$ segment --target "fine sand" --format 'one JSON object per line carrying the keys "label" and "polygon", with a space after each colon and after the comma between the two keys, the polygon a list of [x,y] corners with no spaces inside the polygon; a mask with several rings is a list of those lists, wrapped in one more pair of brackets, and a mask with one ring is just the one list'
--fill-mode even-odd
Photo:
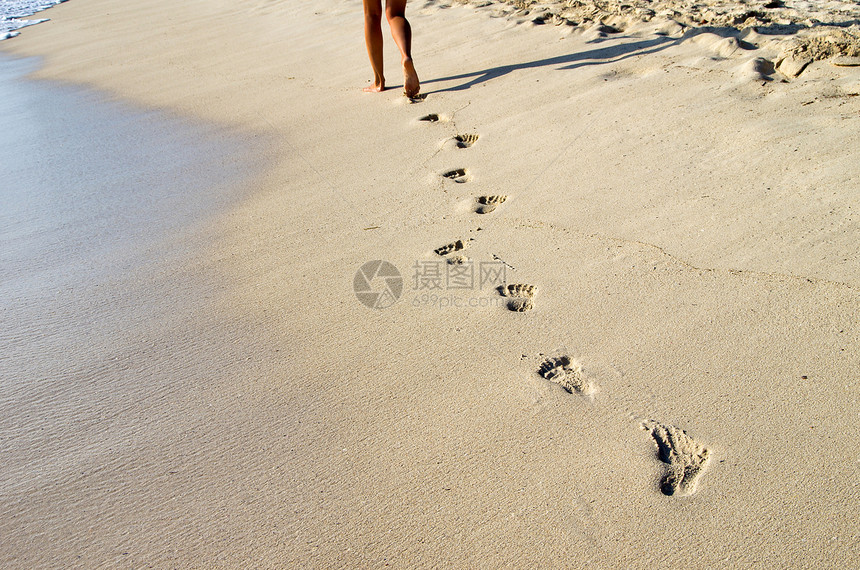
{"label": "fine sand", "polygon": [[[96,284],[101,298],[85,322],[63,321],[62,343],[37,352],[2,382],[15,388],[2,399],[1,567],[88,567],[835,568],[853,567],[860,556],[859,408],[860,78],[857,3],[810,3],[652,2],[460,2],[410,1],[409,12],[423,98],[404,98],[396,50],[386,34],[387,93],[362,93],[372,74],[364,52],[360,2],[333,0],[254,1],[74,0],[49,10],[50,20],[0,44],[10,54],[43,57],[36,77],[86,86],[137,107],[158,109],[267,141],[267,169],[250,183],[245,198],[169,251],[150,250],[155,269]],[[37,334],[22,326],[15,343]],[[79,313],[63,307],[48,320]]]}

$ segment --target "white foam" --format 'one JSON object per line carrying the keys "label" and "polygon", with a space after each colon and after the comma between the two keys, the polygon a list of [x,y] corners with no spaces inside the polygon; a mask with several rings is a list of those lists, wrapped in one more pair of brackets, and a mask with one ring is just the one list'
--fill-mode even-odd
{"label": "white foam", "polygon": [[29,20],[25,18],[38,12],[49,8],[67,0],[4,0],[0,5],[0,40],[4,40],[18,35],[17,29],[47,21],[46,19]]}

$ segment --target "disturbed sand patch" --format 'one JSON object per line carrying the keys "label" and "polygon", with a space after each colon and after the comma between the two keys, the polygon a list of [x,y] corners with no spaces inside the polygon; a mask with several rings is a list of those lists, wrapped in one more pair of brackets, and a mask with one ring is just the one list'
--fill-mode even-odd
{"label": "disturbed sand patch", "polygon": [[788,77],[798,77],[812,61],[830,60],[834,65],[847,66],[860,65],[860,4],[848,2],[829,2],[823,5],[807,2],[788,3],[776,0],[751,4],[733,0],[715,0],[710,2],[692,3],[676,0],[612,0],[597,2],[590,0],[458,0],[437,2],[429,0],[424,5],[469,5],[479,8],[492,8],[494,17],[507,17],[520,24],[567,26],[590,34],[599,39],[611,34],[631,32],[650,24],[656,34],[690,39],[703,31],[715,32],[724,37],[743,38],[755,35],[758,41],[748,47],[752,48],[767,47],[775,53],[770,58],[777,69]]}

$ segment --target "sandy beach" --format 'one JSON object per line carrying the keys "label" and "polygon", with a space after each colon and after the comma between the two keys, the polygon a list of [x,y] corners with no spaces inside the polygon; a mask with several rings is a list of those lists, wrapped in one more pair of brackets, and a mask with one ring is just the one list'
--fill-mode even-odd
{"label": "sandy beach", "polygon": [[[253,1],[70,0],[39,15],[50,19],[0,43],[4,66],[37,66],[25,80],[48,89],[71,89],[137,118],[103,123],[101,133],[116,132],[116,180],[142,180],[151,163],[124,159],[143,124],[178,133],[162,150],[168,166],[142,185],[157,188],[150,209],[126,205],[61,221],[88,236],[101,235],[106,218],[147,238],[107,257],[70,246],[51,257],[13,252],[1,286],[23,293],[3,300],[0,419],[2,568],[851,568],[860,557],[860,295],[860,5],[856,2],[568,2],[412,1],[407,5],[422,96],[404,98],[398,55],[385,27],[387,92],[362,93],[371,79],[358,0]],[[97,204],[102,197],[63,196],[63,171],[76,163],[69,155],[19,170],[56,170],[57,204]]]}

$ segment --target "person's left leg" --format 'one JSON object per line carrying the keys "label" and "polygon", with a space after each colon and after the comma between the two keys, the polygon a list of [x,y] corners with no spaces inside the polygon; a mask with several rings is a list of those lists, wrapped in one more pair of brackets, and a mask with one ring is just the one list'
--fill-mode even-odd
{"label": "person's left leg", "polygon": [[384,91],[385,87],[385,83],[383,71],[383,37],[381,25],[382,15],[382,0],[363,0],[365,22],[364,26],[366,43],[368,54],[374,74],[374,82],[372,86],[365,87],[363,91],[374,92]]}
{"label": "person's left leg", "polygon": [[420,87],[418,76],[413,64],[411,50],[412,37],[411,28],[405,17],[406,0],[386,0],[386,16],[395,42],[400,50],[404,76],[404,91],[406,95],[412,97],[418,94]]}

